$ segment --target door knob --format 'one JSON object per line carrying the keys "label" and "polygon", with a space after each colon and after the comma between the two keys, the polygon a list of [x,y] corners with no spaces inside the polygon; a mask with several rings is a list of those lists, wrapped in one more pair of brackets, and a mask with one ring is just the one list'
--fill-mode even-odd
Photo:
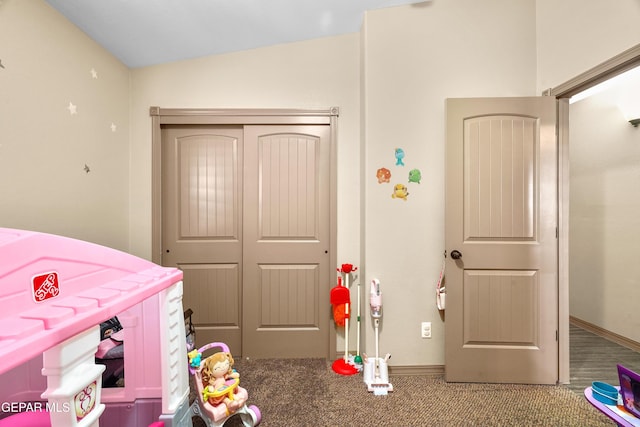
{"label": "door knob", "polygon": [[462,253],[461,252],[457,250],[453,250],[450,255],[451,255],[451,258],[456,260],[461,258],[462,257]]}

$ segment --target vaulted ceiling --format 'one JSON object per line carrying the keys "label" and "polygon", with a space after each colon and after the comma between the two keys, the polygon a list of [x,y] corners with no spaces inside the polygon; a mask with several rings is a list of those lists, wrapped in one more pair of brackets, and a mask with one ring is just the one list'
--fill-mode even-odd
{"label": "vaulted ceiling", "polygon": [[408,0],[45,0],[54,8],[112,54],[129,67],[134,68],[205,56],[355,32],[360,30],[364,11],[420,2]]}

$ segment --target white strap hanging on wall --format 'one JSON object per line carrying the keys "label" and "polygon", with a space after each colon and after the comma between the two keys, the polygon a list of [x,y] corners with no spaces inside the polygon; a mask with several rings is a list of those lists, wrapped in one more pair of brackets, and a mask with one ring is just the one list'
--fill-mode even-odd
{"label": "white strap hanging on wall", "polygon": [[436,300],[438,309],[442,311],[445,310],[445,306],[446,296],[445,288],[443,285],[445,269],[445,260],[443,260],[440,275],[437,283],[436,290]]}

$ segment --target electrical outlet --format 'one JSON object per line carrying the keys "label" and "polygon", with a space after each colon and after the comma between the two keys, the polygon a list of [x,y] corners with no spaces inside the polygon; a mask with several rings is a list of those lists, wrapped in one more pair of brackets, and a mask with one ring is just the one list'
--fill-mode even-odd
{"label": "electrical outlet", "polygon": [[421,337],[424,338],[431,338],[431,322],[422,322],[421,327]]}

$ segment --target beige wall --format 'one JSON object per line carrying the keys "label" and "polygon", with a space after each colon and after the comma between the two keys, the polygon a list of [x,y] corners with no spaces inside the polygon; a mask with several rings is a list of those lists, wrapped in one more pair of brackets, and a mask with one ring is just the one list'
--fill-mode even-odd
{"label": "beige wall", "polygon": [[[129,117],[129,70],[122,64],[41,0],[6,0],[0,3],[0,59],[4,67],[0,71],[0,226],[37,230],[79,238],[124,250],[128,249]],[[67,108],[70,102],[78,107],[73,116]],[[97,79],[91,75],[92,68],[97,72]],[[113,122],[117,126],[114,133],[110,127]],[[84,171],[85,164],[89,166],[90,173]]]}
{"label": "beige wall", "polygon": [[[444,363],[444,326],[435,307],[434,292],[444,249],[444,98],[459,97],[535,95],[640,42],[639,29],[629,23],[640,22],[637,0],[601,1],[557,0],[439,0],[367,13],[361,34],[345,35],[129,70],[40,0],[3,0],[0,4],[0,75],[0,118],[3,134],[0,140],[0,225],[54,232],[117,247],[147,258],[151,255],[151,124],[148,107],[310,108],[340,106],[338,138],[338,261],[359,264],[363,286],[374,276],[381,280],[384,297],[384,316],[379,350],[392,353],[391,365],[435,365]],[[390,188],[375,181],[375,170],[393,164],[395,147],[406,150],[405,167],[422,169],[422,182],[412,186],[408,202],[391,198]],[[374,350],[366,297],[363,304],[368,353]],[[433,339],[419,338],[419,322],[433,321]],[[77,105],[78,115],[70,115],[66,108],[70,101]],[[584,25],[570,17],[578,11]],[[92,167],[89,175],[82,171],[85,163]],[[98,79],[91,78],[90,69],[98,71]],[[111,122],[117,124],[117,132],[111,132]]]}
{"label": "beige wall", "polygon": [[360,209],[359,174],[359,39],[357,33],[234,53],[132,70],[132,94],[131,101],[132,135],[131,143],[132,163],[140,166],[131,170],[132,253],[150,258],[150,228],[151,202],[149,197],[150,173],[151,120],[149,114],[149,106],[159,106],[165,108],[321,108],[335,106],[340,108],[338,131],[338,173],[340,184],[338,203],[340,218],[338,225],[338,260],[357,263],[359,255],[359,240],[358,217]]}
{"label": "beige wall", "polygon": [[538,69],[538,93],[561,84],[618,54],[640,43],[640,2],[636,0],[536,0],[536,13]]}
{"label": "beige wall", "polygon": [[[444,250],[444,102],[447,97],[522,96],[535,95],[535,10],[533,1],[484,1],[448,0],[367,13],[365,31],[365,128],[364,193],[366,197],[365,260],[367,284],[374,277],[380,279],[383,295],[383,326],[380,337],[380,352],[392,352],[391,365],[444,365],[444,326],[435,304],[435,285],[439,276]],[[391,198],[393,184],[407,181],[408,169],[419,168],[422,173],[422,183],[409,185],[410,194],[407,201]],[[378,184],[375,175],[377,169],[384,166],[396,173],[389,184]],[[394,147],[404,148],[406,167],[394,167]],[[421,321],[432,321],[432,339],[420,338]],[[369,351],[373,351],[372,327],[367,325]]]}
{"label": "beige wall", "polygon": [[[444,363],[444,326],[435,307],[434,286],[438,276],[443,251],[444,99],[448,97],[525,96],[540,94],[543,89],[560,84],[640,42],[640,4],[635,0],[623,0],[614,4],[610,2],[569,0],[491,1],[454,0],[445,2],[440,1],[369,12],[363,29],[364,73],[363,184],[365,193],[363,247],[366,282],[375,276],[382,281],[384,296],[384,326],[381,338],[381,352],[393,351],[392,365],[431,365]],[[406,168],[419,167],[424,177],[420,186],[412,186],[408,202],[390,199],[391,190],[376,182],[374,176],[376,169],[393,163],[393,150],[397,145],[406,151]],[[420,321],[433,321],[433,339],[419,339]],[[619,331],[628,331],[629,327],[620,327],[613,316],[609,316],[607,324]],[[615,313],[615,302],[600,310]],[[371,328],[367,325],[368,342],[373,343]]]}

